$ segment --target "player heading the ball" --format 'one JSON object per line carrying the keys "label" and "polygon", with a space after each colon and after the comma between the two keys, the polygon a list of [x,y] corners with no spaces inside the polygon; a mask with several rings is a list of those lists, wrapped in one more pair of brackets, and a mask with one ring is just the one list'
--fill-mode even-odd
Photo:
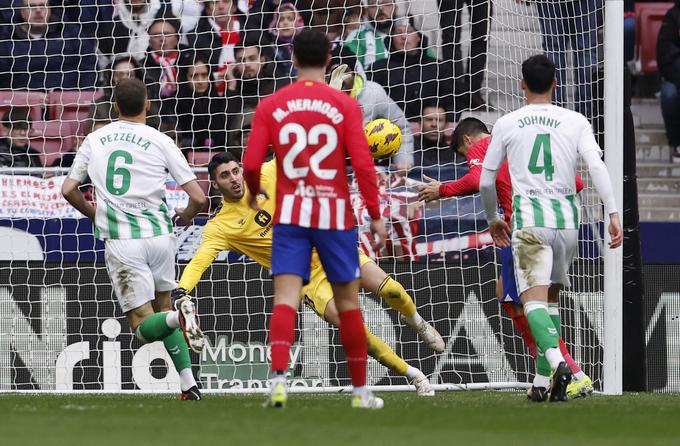
{"label": "player heading the ball", "polygon": [[375,171],[363,128],[360,105],[353,98],[325,84],[325,69],[330,61],[330,44],[326,35],[318,31],[307,29],[297,35],[293,42],[293,61],[298,71],[298,80],[261,101],[258,105],[252,122],[252,131],[243,161],[244,176],[250,192],[250,207],[259,208],[257,198],[260,193],[260,169],[270,145],[275,153],[277,168],[277,200],[272,247],[272,270],[275,298],[269,336],[272,360],[272,378],[268,404],[275,407],[283,407],[287,400],[286,375],[302,286],[309,282],[312,251],[315,247],[332,287],[339,313],[341,342],[345,351],[353,387],[352,407],[380,408],[384,403],[366,388],[367,343],[358,298],[360,272],[355,219],[350,204],[346,159],[349,158],[372,220],[371,227],[375,249],[380,249],[386,237],[385,227],[381,217]]}
{"label": "player heading the ball", "polygon": [[[517,290],[540,354],[545,356],[553,373],[550,380],[550,370],[538,370],[530,395],[533,400],[544,400],[549,395],[551,401],[565,401],[567,388],[571,380],[571,371],[559,348],[560,320],[558,308],[554,306],[550,312],[548,303],[558,303],[561,287],[570,285],[568,271],[578,247],[578,234],[580,223],[580,201],[576,192],[576,170],[579,156],[584,160],[609,217],[610,248],[620,247],[622,240],[622,232],[609,175],[588,119],[581,114],[552,104],[552,95],[556,84],[554,63],[544,55],[535,55],[523,62],[521,87],[525,93],[528,105],[498,119],[493,129],[490,145],[483,163],[480,187],[491,234],[496,244],[502,247],[512,246]],[[497,215],[496,177],[507,156],[512,186],[512,242],[508,223]]]}

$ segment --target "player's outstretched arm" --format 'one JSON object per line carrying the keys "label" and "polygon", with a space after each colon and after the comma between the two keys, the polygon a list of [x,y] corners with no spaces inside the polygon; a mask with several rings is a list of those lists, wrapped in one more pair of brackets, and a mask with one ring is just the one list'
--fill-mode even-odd
{"label": "player's outstretched arm", "polygon": [[189,201],[186,208],[176,208],[175,211],[176,215],[182,219],[184,223],[189,224],[198,213],[204,208],[207,203],[207,199],[202,189],[198,184],[197,180],[192,180],[180,186],[189,196]]}
{"label": "player's outstretched arm", "polygon": [[590,150],[581,154],[583,159],[587,166],[594,185],[605,207],[605,212],[610,216],[610,222],[608,230],[611,238],[609,245],[612,249],[617,248],[622,244],[623,235],[619,215],[616,206],[611,180],[606,166],[600,157],[599,150]]}
{"label": "player's outstretched arm", "polygon": [[489,230],[496,245],[502,248],[511,246],[509,235],[510,229],[507,223],[499,217],[498,212],[497,192],[495,187],[497,171],[488,169],[485,167],[482,172],[480,183],[480,191],[486,213]]}
{"label": "player's outstretched arm", "polygon": [[223,251],[229,249],[228,242],[224,236],[219,233],[219,228],[209,222],[204,229],[202,240],[190,263],[185,268],[181,276],[178,287],[183,289],[187,292],[191,292],[199,281],[204,273],[210,266],[218,254]]}

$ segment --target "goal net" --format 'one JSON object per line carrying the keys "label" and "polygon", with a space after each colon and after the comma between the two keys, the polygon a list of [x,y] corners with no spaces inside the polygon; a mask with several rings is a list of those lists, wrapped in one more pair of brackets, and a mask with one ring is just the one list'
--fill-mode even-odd
{"label": "goal net", "polygon": [[[353,93],[376,87],[381,99],[363,110],[404,126],[401,154],[381,166],[383,208],[390,231],[389,249],[375,255],[380,266],[404,286],[415,302],[419,313],[441,333],[446,345],[443,353],[433,353],[384,301],[365,291],[360,297],[366,325],[410,365],[421,370],[438,389],[525,388],[534,376],[534,361],[495,297],[500,262],[487,230],[483,208],[478,194],[419,204],[415,185],[429,177],[444,182],[460,179],[467,171],[465,159],[448,147],[456,121],[472,115],[492,127],[497,118],[524,105],[519,68],[525,57],[545,51],[558,64],[558,103],[588,115],[601,141],[603,132],[602,19],[604,8],[601,0],[571,2],[502,0],[457,2],[453,1],[308,0],[275,9],[278,1],[114,1],[114,7],[92,7],[83,2],[65,2],[58,8],[40,0],[0,1],[0,14],[7,25],[0,30],[0,107],[2,116],[0,158],[0,390],[105,391],[178,391],[180,381],[161,342],[143,345],[134,337],[115,298],[104,264],[103,242],[95,240],[91,223],[62,200],[60,188],[74,152],[86,134],[116,117],[110,89],[121,76],[136,75],[147,83],[151,105],[147,123],[176,139],[213,203],[190,227],[178,228],[178,276],[196,252],[207,216],[220,204],[208,181],[206,166],[212,155],[226,149],[240,155],[250,132],[250,120],[257,101],[289,82],[296,72],[290,62],[290,37],[304,25],[326,30],[335,45],[358,55]],[[267,331],[273,296],[270,272],[239,253],[223,251],[195,289],[201,323],[210,343],[202,355],[192,354],[194,372],[204,389],[219,391],[257,391],[266,387],[269,371]],[[572,355],[601,391],[603,384],[604,275],[601,204],[584,172],[586,188],[581,194],[582,216],[578,256],[571,270],[572,285],[561,299],[562,335]],[[294,391],[327,391],[350,385],[338,331],[306,307],[300,309],[289,370]],[[369,358],[368,383],[384,389],[408,389],[406,379]],[[170,178],[166,186],[169,209],[187,203],[183,193]],[[406,184],[395,182],[405,167],[409,169]],[[362,221],[359,199],[355,210]]]}

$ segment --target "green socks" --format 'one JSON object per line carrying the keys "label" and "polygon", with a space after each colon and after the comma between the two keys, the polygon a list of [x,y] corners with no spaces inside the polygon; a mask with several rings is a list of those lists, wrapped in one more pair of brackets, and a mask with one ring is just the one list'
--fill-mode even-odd
{"label": "green socks", "polygon": [[548,303],[548,313],[552,321],[554,326],[557,331],[558,336],[560,336],[561,324],[559,309],[559,303]]}
{"label": "green socks", "polygon": [[137,327],[136,334],[139,339],[148,343],[164,339],[175,331],[176,327],[170,328],[166,320],[168,312],[162,312],[160,313],[156,313],[150,316],[146,319]]}
{"label": "green socks", "polygon": [[551,368],[549,362],[543,354],[549,349],[554,348],[558,348],[558,341],[559,337],[558,332],[548,312],[548,307],[547,303],[534,301],[531,301],[524,304],[524,308],[531,332],[535,339],[539,350],[537,360],[537,373],[546,376],[550,375]]}
{"label": "green socks", "polygon": [[181,329],[177,328],[169,335],[163,339],[164,346],[170,355],[176,370],[180,372],[185,369],[190,369],[192,365],[187,344]]}

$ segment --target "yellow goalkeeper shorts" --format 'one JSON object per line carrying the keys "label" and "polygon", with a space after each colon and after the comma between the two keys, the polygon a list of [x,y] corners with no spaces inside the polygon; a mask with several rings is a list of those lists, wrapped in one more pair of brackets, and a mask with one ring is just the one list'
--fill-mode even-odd
{"label": "yellow goalkeeper shorts", "polygon": [[[308,284],[301,290],[303,302],[320,317],[325,320],[325,313],[328,302],[334,298],[332,289],[329,281],[316,253],[314,251],[311,264],[310,279]],[[367,263],[374,262],[359,249],[359,263],[361,268]]]}

